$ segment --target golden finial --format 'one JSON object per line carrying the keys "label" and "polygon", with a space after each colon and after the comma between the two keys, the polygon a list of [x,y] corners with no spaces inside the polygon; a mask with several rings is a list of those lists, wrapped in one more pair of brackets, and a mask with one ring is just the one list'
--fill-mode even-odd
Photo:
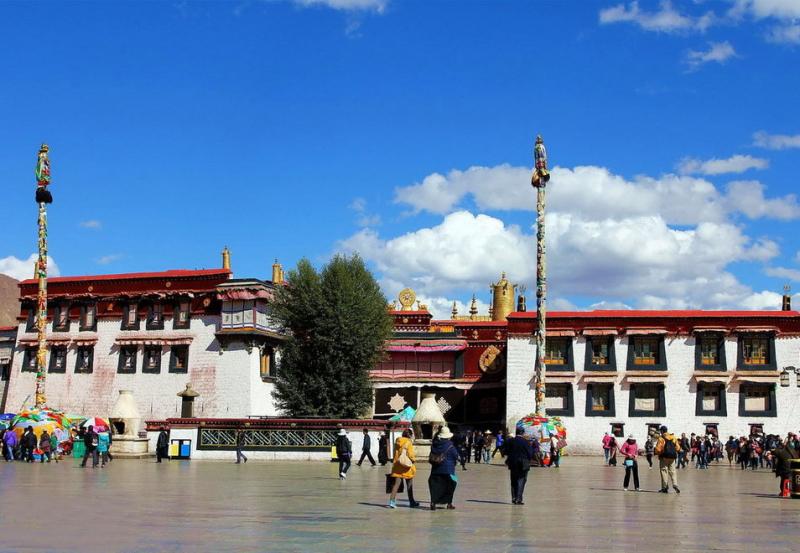
{"label": "golden finial", "polygon": [[458,310],[456,302],[454,300],[451,312],[451,319],[453,320],[457,319],[458,314]]}
{"label": "golden finial", "polygon": [[469,312],[470,316],[470,320],[475,320],[477,317],[478,313],[477,302],[475,294],[473,294],[470,308]]}
{"label": "golden finial", "polygon": [[272,280],[273,284],[279,284],[283,283],[284,279],[284,272],[282,266],[279,262],[277,258],[272,266]]}
{"label": "golden finial", "polygon": [[231,270],[231,262],[230,251],[226,245],[222,251],[222,268],[224,269]]}

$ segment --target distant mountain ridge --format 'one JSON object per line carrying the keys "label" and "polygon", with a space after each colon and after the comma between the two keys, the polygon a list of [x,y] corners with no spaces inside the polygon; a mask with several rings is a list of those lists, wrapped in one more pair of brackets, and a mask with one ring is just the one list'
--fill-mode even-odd
{"label": "distant mountain ridge", "polygon": [[13,326],[17,324],[17,317],[19,313],[19,294],[18,281],[4,274],[0,274],[0,326]]}

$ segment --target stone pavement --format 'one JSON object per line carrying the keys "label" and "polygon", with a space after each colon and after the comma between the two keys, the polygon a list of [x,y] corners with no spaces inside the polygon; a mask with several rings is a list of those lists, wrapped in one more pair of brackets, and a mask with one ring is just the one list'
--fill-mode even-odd
{"label": "stone pavement", "polygon": [[[337,465],[319,462],[247,463],[173,461],[159,465],[151,461],[117,460],[104,469],[80,469],[73,460],[56,464],[0,463],[0,552],[216,552],[399,551],[403,552],[602,551],[711,551],[786,552],[797,550],[800,536],[800,500],[777,499],[777,479],[767,471],[746,472],[720,465],[703,472],[692,468],[678,472],[683,494],[660,495],[658,470],[641,467],[642,493],[622,491],[623,468],[604,467],[600,458],[566,457],[561,469],[532,469],[524,506],[510,505],[507,471],[502,464],[469,466],[459,477],[455,511],[409,509],[404,495],[397,510],[385,509],[387,497],[383,492],[385,467],[353,466],[346,481],[337,480]],[[427,501],[427,465],[421,465],[415,490],[418,500]]]}

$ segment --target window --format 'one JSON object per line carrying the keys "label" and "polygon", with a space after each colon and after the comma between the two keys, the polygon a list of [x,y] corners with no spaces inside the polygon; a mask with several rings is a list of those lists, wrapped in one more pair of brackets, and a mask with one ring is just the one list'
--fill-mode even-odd
{"label": "window", "polygon": [[86,304],[81,307],[81,313],[79,329],[81,331],[92,331],[96,330],[96,304]]}
{"label": "window", "polygon": [[629,404],[629,417],[653,416],[662,417],[666,416],[665,388],[664,384],[658,383],[636,383],[630,385]]}
{"label": "window", "polygon": [[739,416],[762,416],[777,417],[775,391],[775,384],[760,384],[743,382],[740,387]]}
{"label": "window", "polygon": [[697,333],[695,340],[695,370],[726,370],[726,364],[724,344],[724,337],[722,333],[710,332]]}
{"label": "window", "polygon": [[614,342],[614,336],[587,336],[586,342],[585,370],[616,371],[616,364]]}
{"label": "window", "polygon": [[254,311],[255,302],[251,300],[246,301],[227,301],[223,302],[222,323],[222,328],[232,328],[253,327],[255,324]]}
{"label": "window", "polygon": [[634,354],[634,365],[655,365],[659,364],[659,346],[658,348],[659,339],[651,337],[635,337],[633,342]]}
{"label": "window", "polygon": [[616,438],[624,438],[625,436],[624,428],[625,424],[623,423],[611,423],[611,434]]}
{"label": "window", "polygon": [[710,415],[715,416],[727,416],[726,404],[725,385],[721,383],[717,383],[699,382],[697,385],[696,416]]}
{"label": "window", "polygon": [[69,313],[69,304],[60,304],[55,306],[55,310],[53,324],[53,330],[56,332],[65,332],[69,331],[70,324]]}
{"label": "window", "polygon": [[775,351],[774,336],[767,334],[747,334],[739,337],[738,359],[740,368],[753,369],[778,370],[775,361]]}
{"label": "window", "polygon": [[123,316],[121,326],[121,330],[138,330],[140,327],[138,313],[138,307],[136,303],[129,303],[123,307]]}
{"label": "window", "polygon": [[120,351],[118,369],[118,373],[125,374],[132,374],[136,372],[136,365],[138,348],[134,344],[129,346],[121,346]]}
{"label": "window", "polygon": [[275,351],[271,348],[265,347],[260,349],[260,375],[262,379],[267,379],[274,378],[276,375]]}
{"label": "window", "polygon": [[545,362],[546,370],[563,371],[574,371],[574,364],[572,358],[572,338],[567,338],[557,337],[555,338],[547,338],[545,344]]}
{"label": "window", "polygon": [[36,307],[32,304],[28,308],[28,313],[26,323],[26,332],[33,332],[37,331],[36,324]]}
{"label": "window", "polygon": [[142,372],[145,373],[160,373],[162,350],[161,346],[146,346],[144,349],[144,354]]}
{"label": "window", "polygon": [[10,363],[0,363],[0,381],[8,381],[10,376]]}
{"label": "window", "polygon": [[93,373],[93,346],[79,346],[77,350],[75,373]]}
{"label": "window", "polygon": [[615,416],[614,389],[614,384],[590,383],[587,386],[586,416]]}
{"label": "window", "polygon": [[762,435],[764,434],[764,429],[763,427],[764,425],[760,423],[751,423],[750,425],[749,423],[750,431],[749,436],[753,436]]}
{"label": "window", "polygon": [[163,306],[159,303],[151,303],[148,310],[146,329],[149,330],[160,330],[164,328],[163,315]]}
{"label": "window", "polygon": [[628,357],[627,370],[667,370],[664,341],[662,336],[638,336],[634,335],[629,337],[628,346]]}
{"label": "window", "polygon": [[49,373],[66,373],[66,367],[67,347],[63,346],[55,346],[51,348],[50,354]]}
{"label": "window", "polygon": [[708,435],[712,435],[718,438],[719,437],[718,424],[719,423],[706,423],[705,426],[705,434]]}
{"label": "window", "polygon": [[572,384],[549,384],[546,388],[546,414],[552,416],[574,416],[574,411],[572,397]]}
{"label": "window", "polygon": [[191,303],[187,300],[182,300],[175,305],[174,310],[173,328],[178,329],[188,329],[190,326],[190,309]]}
{"label": "window", "polygon": [[177,346],[172,346],[171,351],[169,372],[176,373],[184,373],[188,372],[188,367],[189,345],[175,345]]}
{"label": "window", "polygon": [[22,372],[37,372],[37,361],[36,357],[37,353],[37,347],[32,346],[30,347],[26,347],[24,351],[22,367],[21,368]]}

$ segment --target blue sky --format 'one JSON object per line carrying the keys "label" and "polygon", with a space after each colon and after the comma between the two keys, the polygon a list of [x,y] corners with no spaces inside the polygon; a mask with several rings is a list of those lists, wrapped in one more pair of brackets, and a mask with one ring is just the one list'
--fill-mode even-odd
{"label": "blue sky", "polygon": [[443,316],[452,301],[467,302],[474,291],[485,304],[489,282],[505,269],[512,280],[533,287],[534,194],[528,183],[533,136],[543,133],[554,170],[548,216],[551,307],[776,307],[782,284],[800,280],[797,232],[800,206],[794,196],[800,159],[800,3],[792,0],[633,2],[430,2],[379,0],[290,0],[261,2],[5,3],[0,7],[0,166],[5,222],[0,257],[0,271],[26,277],[36,242],[33,168],[39,142],[50,143],[55,203],[50,208],[50,252],[59,273],[68,275],[218,266],[223,245],[231,247],[235,274],[267,278],[275,256],[290,268],[302,256],[322,264],[334,251],[358,251],[372,264],[388,296],[409,285]]}

